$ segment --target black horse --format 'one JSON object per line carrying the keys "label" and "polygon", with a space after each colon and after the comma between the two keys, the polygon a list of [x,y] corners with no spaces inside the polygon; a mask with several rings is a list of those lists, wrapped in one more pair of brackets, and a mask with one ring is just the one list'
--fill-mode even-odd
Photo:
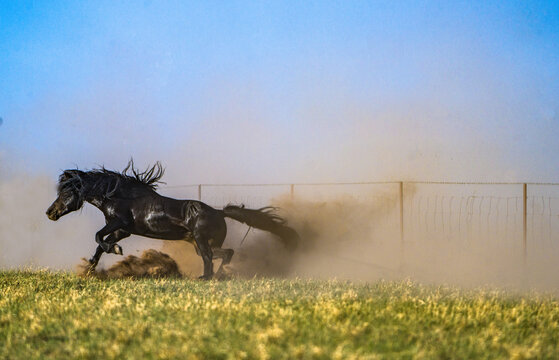
{"label": "black horse", "polygon": [[234,253],[233,249],[221,249],[227,230],[224,218],[229,217],[253,227],[271,232],[279,237],[288,249],[294,249],[299,239],[298,234],[280,217],[273,212],[275,208],[268,207],[255,210],[237,206],[229,205],[222,210],[215,209],[202,202],[193,200],[177,200],[159,195],[155,190],[165,171],[159,162],[142,172],[135,169],[132,159],[121,173],[102,168],[89,171],[83,171],[76,169],[66,170],[60,175],[57,189],[58,197],[47,210],[46,215],[54,221],[71,212],[80,209],[85,202],[89,202],[103,212],[107,224],[95,234],[95,239],[98,245],[95,253],[89,261],[92,270],[97,265],[103,252],[122,255],[122,249],[116,242],[133,234],[165,240],[185,240],[194,244],[197,253],[204,259],[204,273],[201,278],[208,279],[213,276],[213,258],[222,258],[222,263],[216,274],[221,274],[223,266],[229,263]]}

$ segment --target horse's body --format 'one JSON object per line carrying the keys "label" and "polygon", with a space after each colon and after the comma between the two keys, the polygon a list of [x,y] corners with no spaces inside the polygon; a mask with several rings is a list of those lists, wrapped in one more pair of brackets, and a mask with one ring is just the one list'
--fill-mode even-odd
{"label": "horse's body", "polygon": [[49,218],[55,221],[66,214],[82,207],[84,202],[89,202],[103,212],[107,224],[94,235],[98,246],[94,255],[89,261],[93,269],[97,265],[103,252],[122,254],[122,249],[117,242],[133,234],[164,240],[185,240],[193,243],[198,254],[204,259],[204,278],[211,278],[213,274],[213,258],[222,258],[222,263],[218,272],[230,262],[234,252],[232,249],[222,249],[227,230],[224,218],[229,217],[254,227],[274,233],[290,248],[296,246],[298,236],[296,232],[285,224],[284,220],[271,212],[272,208],[253,210],[230,205],[221,210],[215,209],[199,201],[191,200],[178,200],[159,195],[155,189],[164,172],[159,162],[145,172],[138,172],[131,161],[122,173],[101,169],[89,171],[67,170],[60,175],[58,186],[58,197],[46,212]]}

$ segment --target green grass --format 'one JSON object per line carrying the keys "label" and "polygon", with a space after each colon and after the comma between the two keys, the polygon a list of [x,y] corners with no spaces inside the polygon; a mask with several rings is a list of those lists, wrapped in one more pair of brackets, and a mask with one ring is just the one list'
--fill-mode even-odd
{"label": "green grass", "polygon": [[481,290],[463,291],[446,287],[426,287],[407,282],[383,282],[371,284],[354,284],[350,282],[264,279],[203,282],[183,279],[105,281],[79,278],[72,274],[42,271],[28,272],[0,272],[0,358],[15,359],[54,358],[129,358],[209,358],[213,359],[264,358],[338,358],[455,359],[476,358],[559,358],[559,303],[555,297],[539,295],[509,295],[497,291]]}

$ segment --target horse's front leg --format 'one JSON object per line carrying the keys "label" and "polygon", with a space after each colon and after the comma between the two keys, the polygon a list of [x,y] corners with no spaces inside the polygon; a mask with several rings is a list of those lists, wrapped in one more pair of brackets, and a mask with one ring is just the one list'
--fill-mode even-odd
{"label": "horse's front leg", "polygon": [[[113,253],[121,255],[123,254],[122,249],[120,246],[115,243],[125,238],[130,236],[130,233],[126,232],[122,230],[117,230],[105,238],[104,242],[108,244],[109,249],[108,253]],[[99,262],[100,258],[105,250],[101,245],[98,245],[95,253],[89,261],[89,262],[94,269]]]}
{"label": "horse's front leg", "polygon": [[[104,240],[104,237],[120,229],[125,225],[123,221],[119,219],[115,219],[108,222],[102,229],[97,232],[95,236],[95,240],[98,244],[105,252],[110,253],[112,249],[112,245],[114,245],[114,243]],[[110,240],[108,236],[106,240]]]}
{"label": "horse's front leg", "polygon": [[102,247],[98,245],[94,254],[88,261],[90,265],[89,271],[94,270],[97,265],[98,265],[100,258],[102,255],[104,251]]}
{"label": "horse's front leg", "polygon": [[105,238],[104,242],[108,244],[109,249],[108,253],[113,253],[119,255],[123,255],[122,247],[118,245],[117,242],[125,238],[130,236],[130,233],[122,230],[117,230]]}

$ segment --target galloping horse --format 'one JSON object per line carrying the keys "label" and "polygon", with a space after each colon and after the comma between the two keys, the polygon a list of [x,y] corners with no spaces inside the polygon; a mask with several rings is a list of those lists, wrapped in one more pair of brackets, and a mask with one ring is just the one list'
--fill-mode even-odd
{"label": "galloping horse", "polygon": [[286,221],[274,213],[275,208],[247,209],[238,206],[228,205],[223,210],[215,209],[200,201],[192,200],[179,200],[162,196],[155,191],[164,173],[164,169],[159,162],[142,172],[135,168],[132,159],[121,173],[102,168],[86,171],[75,169],[66,170],[60,175],[57,188],[58,197],[46,211],[48,218],[54,221],[67,214],[81,208],[85,202],[89,202],[103,212],[107,224],[95,234],[95,240],[98,245],[94,254],[89,261],[91,269],[95,268],[103,253],[123,254],[121,246],[116,243],[132,234],[153,238],[168,240],[184,240],[192,243],[204,262],[204,274],[199,278],[210,279],[213,275],[213,258],[221,258],[222,262],[216,274],[221,274],[224,265],[230,262],[234,253],[232,249],[221,249],[226,236],[227,230],[224,218],[228,217],[256,228],[268,231],[278,236],[288,249],[294,249],[297,245],[299,237],[296,231],[286,225]]}

